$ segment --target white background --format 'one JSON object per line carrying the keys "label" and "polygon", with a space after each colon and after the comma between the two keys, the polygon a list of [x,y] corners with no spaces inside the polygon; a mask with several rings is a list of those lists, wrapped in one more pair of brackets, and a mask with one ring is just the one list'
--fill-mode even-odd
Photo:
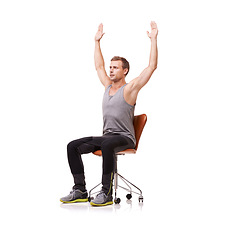
{"label": "white background", "polygon": [[[240,115],[239,111],[240,95],[240,43],[240,19],[238,1],[229,0],[225,1],[204,0],[200,1],[178,1],[174,0],[162,1],[151,0],[145,1],[51,1],[4,1],[0,2],[0,97],[1,111],[0,140],[1,148],[0,157],[1,231],[2,239],[59,239],[80,238],[148,239],[239,239],[240,210],[239,177]],[[88,204],[60,205],[59,198],[68,194],[73,184],[66,156],[66,146],[69,141],[82,137],[101,134],[102,127],[101,102],[104,89],[98,79],[95,71],[93,58],[94,48],[94,36],[100,23],[104,23],[104,35],[101,44],[107,70],[112,56],[119,55],[128,58],[131,67],[127,82],[137,76],[148,64],[150,45],[146,32],[150,27],[150,20],[155,20],[159,28],[158,44],[159,48],[159,61],[158,68],[147,85],[140,91],[135,114],[147,113],[148,120],[136,155],[121,157],[119,163],[120,172],[142,188],[145,202],[142,207],[138,205],[137,197],[133,198],[132,205],[126,203],[124,198],[125,192],[121,193],[122,202],[120,206],[112,206],[99,209],[91,208]],[[84,160],[88,190],[101,180],[101,159],[91,155],[85,155]]]}

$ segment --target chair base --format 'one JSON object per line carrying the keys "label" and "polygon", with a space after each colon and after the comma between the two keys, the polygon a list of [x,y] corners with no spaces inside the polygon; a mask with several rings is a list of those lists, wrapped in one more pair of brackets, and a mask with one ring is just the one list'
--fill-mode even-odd
{"label": "chair base", "polygon": [[[114,202],[115,204],[119,204],[121,201],[122,200],[118,197],[117,196],[117,189],[119,188],[123,189],[129,193],[126,196],[126,197],[129,201],[132,197],[132,195],[133,193],[139,195],[139,199],[138,197],[139,203],[142,202],[143,202],[143,197],[141,189],[139,188],[121,175],[119,173],[115,173],[114,176],[114,183],[113,185],[114,189],[114,193],[115,197],[114,198]],[[94,195],[100,192],[101,191],[98,191],[93,193],[91,192],[97,188],[97,187],[101,185],[101,183],[99,183],[93,188],[89,191],[89,196],[88,200],[90,201],[93,199],[93,195]],[[118,184],[119,179],[123,180],[122,181],[126,186],[124,187]],[[132,187],[139,191],[137,192],[132,190]]]}
{"label": "chair base", "polygon": [[[120,188],[121,188],[129,192],[126,196],[126,197],[129,201],[132,197],[132,195],[133,193],[139,195],[139,199],[138,197],[139,203],[143,203],[143,198],[141,189],[139,188],[124,177],[118,173],[117,166],[117,154],[116,156],[115,164],[114,177],[114,182],[113,187],[114,185],[115,196],[114,200],[115,204],[119,204],[121,201],[121,199],[117,197],[117,189]],[[92,193],[92,191],[102,184],[100,183],[93,188],[89,191],[89,201],[91,201],[93,199],[93,195],[101,191],[99,191]],[[120,178],[125,185],[125,187],[119,185],[118,182]],[[133,191],[132,188],[133,187],[135,191]],[[137,189],[138,192],[136,192]]]}
{"label": "chair base", "polygon": [[[119,173],[115,172],[114,179],[115,184],[114,182],[115,197],[114,202],[116,203],[120,203],[120,198],[117,198],[117,189],[118,187],[123,189],[129,192],[126,196],[126,197],[129,201],[132,197],[132,193],[139,195],[139,199],[138,197],[139,202],[143,202],[143,198],[141,189],[139,188],[128,180],[121,175]],[[126,186],[127,187],[124,187],[118,184],[118,180],[121,179],[122,181]],[[137,192],[132,190],[132,187],[139,191]]]}

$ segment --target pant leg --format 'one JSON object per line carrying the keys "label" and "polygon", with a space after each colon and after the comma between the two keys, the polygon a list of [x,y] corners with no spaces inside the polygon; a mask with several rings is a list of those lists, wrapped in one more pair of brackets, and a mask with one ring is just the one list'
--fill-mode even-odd
{"label": "pant leg", "polygon": [[102,142],[101,147],[103,158],[103,174],[108,174],[112,172],[114,168],[115,156],[115,155],[117,152],[125,150],[129,148],[134,148],[134,144],[130,138],[120,135],[110,135],[112,136],[107,138]]}
{"label": "pant leg", "polygon": [[80,174],[84,173],[84,166],[82,160],[81,154],[84,154],[92,152],[95,150],[95,146],[91,144],[88,144],[88,142],[91,142],[93,138],[94,137],[85,137],[87,138],[83,138],[72,141],[67,145],[67,152],[68,160],[72,175],[73,174]]}
{"label": "pant leg", "polygon": [[104,192],[108,195],[108,194],[112,194],[112,184],[114,173],[114,166],[116,155],[117,152],[125,150],[129,148],[133,148],[135,147],[133,142],[132,141],[132,140],[127,137],[120,135],[112,135],[104,140],[101,145],[101,147],[103,158],[103,168],[102,183],[103,187],[102,188]]}
{"label": "pant leg", "polygon": [[75,140],[71,142],[67,145],[67,150],[68,160],[72,175],[73,175],[74,183],[75,185],[72,187],[75,189],[79,189],[82,191],[86,191],[86,185],[84,171],[84,167],[81,155],[84,154],[96,151],[98,149],[100,149],[100,145],[99,147],[96,145],[90,143],[93,141],[93,137],[85,137],[87,138],[83,138]]}

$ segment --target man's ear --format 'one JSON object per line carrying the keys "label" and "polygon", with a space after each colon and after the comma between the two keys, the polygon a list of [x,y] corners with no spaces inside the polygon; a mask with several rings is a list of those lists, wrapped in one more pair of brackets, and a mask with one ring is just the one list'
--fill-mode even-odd
{"label": "man's ear", "polygon": [[128,69],[126,68],[125,67],[124,72],[125,77],[128,72]]}

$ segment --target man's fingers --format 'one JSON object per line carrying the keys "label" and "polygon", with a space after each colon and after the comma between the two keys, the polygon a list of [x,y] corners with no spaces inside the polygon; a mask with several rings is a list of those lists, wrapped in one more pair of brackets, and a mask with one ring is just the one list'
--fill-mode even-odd
{"label": "man's fingers", "polygon": [[101,23],[98,28],[99,31],[103,31],[103,24]]}
{"label": "man's fingers", "polygon": [[157,27],[157,26],[156,22],[152,21],[151,20],[151,24],[150,24],[152,29],[156,29]]}

